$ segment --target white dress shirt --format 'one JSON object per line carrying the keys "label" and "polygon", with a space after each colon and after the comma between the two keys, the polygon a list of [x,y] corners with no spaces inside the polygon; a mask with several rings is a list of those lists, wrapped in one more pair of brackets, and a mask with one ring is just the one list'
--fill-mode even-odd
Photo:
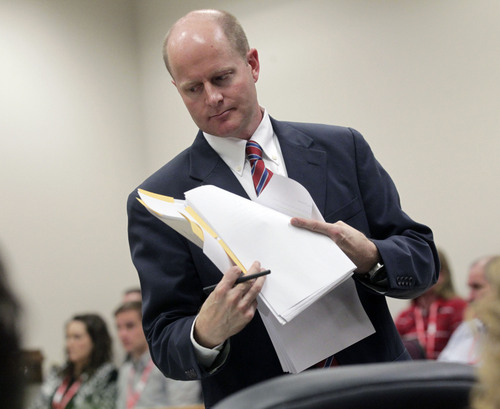
{"label": "white dress shirt", "polygon": [[167,378],[162,374],[156,366],[152,366],[147,379],[143,379],[144,372],[151,359],[148,350],[139,359],[135,361],[131,359],[123,363],[119,370],[117,403],[116,409],[127,409],[127,398],[129,393],[133,392],[138,393],[138,398],[133,408],[147,408],[173,406],[192,405],[201,403],[201,386],[199,381],[179,381]]}

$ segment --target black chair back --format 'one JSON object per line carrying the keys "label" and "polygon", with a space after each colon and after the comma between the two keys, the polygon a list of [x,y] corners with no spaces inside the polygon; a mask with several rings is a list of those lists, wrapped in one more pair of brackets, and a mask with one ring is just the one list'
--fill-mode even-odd
{"label": "black chair back", "polygon": [[403,362],[342,366],[336,368],[311,370],[295,375],[286,375],[263,382],[236,393],[218,403],[213,409],[427,409],[469,409],[469,394],[476,380],[474,367],[455,363],[428,361],[405,361]]}

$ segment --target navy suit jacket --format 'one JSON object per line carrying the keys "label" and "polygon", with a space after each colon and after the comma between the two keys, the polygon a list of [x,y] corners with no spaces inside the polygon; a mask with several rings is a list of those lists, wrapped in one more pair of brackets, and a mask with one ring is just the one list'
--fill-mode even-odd
{"label": "navy suit jacket", "polygon": [[[390,177],[376,160],[364,138],[354,129],[326,125],[283,122],[272,119],[273,128],[278,138],[289,177],[301,183],[310,193],[327,222],[343,221],[362,232],[376,244],[387,271],[387,283],[383,295],[356,279],[356,287],[362,304],[377,332],[335,355],[340,365],[410,359],[396,330],[385,300],[385,295],[402,298],[415,297],[436,281],[440,267],[430,228],[411,220],[402,210],[397,191]],[[129,241],[133,261],[139,274],[143,296],[143,324],[154,362],[165,375],[177,379],[201,379],[205,401],[208,408],[224,397],[247,386],[283,373],[272,344],[258,314],[241,332],[231,338],[229,352],[223,364],[211,372],[198,365],[190,338],[190,331],[195,317],[206,297],[201,288],[218,282],[223,275],[205,256],[200,249],[147,212],[136,199],[137,194],[134,190],[128,199]],[[185,191],[203,185],[211,184],[248,198],[240,183],[229,168],[199,132],[193,144],[146,180],[140,187],[146,190],[183,199]]]}

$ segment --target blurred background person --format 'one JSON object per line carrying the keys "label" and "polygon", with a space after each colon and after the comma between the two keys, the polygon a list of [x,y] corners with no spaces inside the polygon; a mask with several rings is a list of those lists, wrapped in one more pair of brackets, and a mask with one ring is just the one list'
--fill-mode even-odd
{"label": "blurred background person", "polygon": [[468,301],[473,304],[478,300],[484,297],[489,292],[491,287],[486,274],[485,270],[486,266],[495,256],[485,256],[478,259],[471,264],[469,271],[468,279],[469,297]]}
{"label": "blurred background person", "polygon": [[483,256],[472,263],[469,269],[468,282],[469,291],[468,306],[466,313],[466,320],[459,325],[452,335],[448,343],[438,357],[439,361],[459,362],[472,365],[477,365],[480,359],[482,344],[485,332],[485,328],[475,311],[478,301],[490,293],[491,286],[487,278],[485,270],[487,265],[494,257],[492,256]]}
{"label": "blurred background person", "polygon": [[138,301],[131,301],[123,304],[115,311],[115,319],[118,335],[124,349],[128,356],[128,360],[123,363],[119,370],[118,392],[117,409],[131,409],[189,405],[202,403],[201,387],[198,381],[179,381],[166,378],[154,364],[149,353],[149,349],[142,326],[142,303]]}
{"label": "blurred background person", "polygon": [[122,302],[123,303],[134,301],[142,302],[142,297],[141,290],[139,287],[135,287],[126,290],[123,295]]}
{"label": "blurred background person", "polygon": [[448,259],[442,250],[438,249],[441,266],[437,283],[424,293],[412,300],[410,306],[399,314],[395,321],[396,327],[413,359],[436,359],[447,344],[453,332],[463,320],[467,302],[457,295],[454,288]]}
{"label": "blurred background person", "polygon": [[[142,303],[142,295],[140,287],[135,287],[125,290],[123,293],[121,304],[124,304],[128,302],[132,302],[137,301]],[[125,356],[125,361],[129,360],[130,356],[127,352]]]}
{"label": "blurred background person", "polygon": [[0,405],[2,408],[17,409],[21,408],[23,396],[23,381],[21,369],[22,365],[19,329],[17,323],[19,319],[19,312],[20,308],[16,298],[11,290],[7,280],[7,274],[2,260],[0,256],[0,360],[1,364],[0,375]]}
{"label": "blurred background person", "polygon": [[478,301],[475,308],[477,316],[484,324],[486,329],[486,336],[483,344],[482,359],[482,363],[479,369],[479,381],[478,386],[474,391],[472,401],[472,407],[475,409],[496,409],[500,408],[500,390],[498,386],[500,385],[500,256],[495,256],[486,264],[485,274],[491,290]]}
{"label": "blurred background person", "polygon": [[66,343],[66,353],[67,359],[65,364],[62,368],[53,370],[42,385],[30,408],[31,409],[115,409],[117,387],[116,383],[117,377],[117,370],[111,361],[112,357],[112,342],[106,324],[102,318],[95,314],[84,314],[75,316],[65,325]]}

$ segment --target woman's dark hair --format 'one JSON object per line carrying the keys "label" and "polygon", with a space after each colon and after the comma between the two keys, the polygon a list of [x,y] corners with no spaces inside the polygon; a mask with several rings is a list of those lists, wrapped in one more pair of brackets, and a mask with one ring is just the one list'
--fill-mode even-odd
{"label": "woman's dark hair", "polygon": [[0,370],[0,394],[1,406],[6,408],[21,409],[23,392],[22,360],[20,346],[20,338],[18,326],[20,308],[18,303],[8,284],[5,270],[1,258],[0,261],[0,360],[2,367]]}
{"label": "woman's dark hair", "polygon": [[[99,367],[105,363],[110,362],[112,358],[112,342],[105,322],[98,314],[79,314],[74,316],[73,316],[69,322],[78,321],[84,324],[93,344],[90,358],[88,364],[82,371],[90,376],[92,376]],[[68,359],[67,364],[63,370],[63,375],[73,375],[74,366]]]}

